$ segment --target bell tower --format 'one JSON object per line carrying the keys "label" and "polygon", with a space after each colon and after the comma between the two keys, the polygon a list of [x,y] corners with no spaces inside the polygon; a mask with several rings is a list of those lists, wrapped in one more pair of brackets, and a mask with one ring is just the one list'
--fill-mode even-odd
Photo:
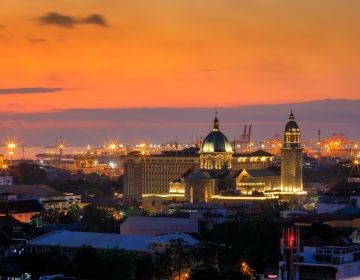
{"label": "bell tower", "polygon": [[294,114],[291,109],[288,121],[285,127],[283,144],[281,150],[281,192],[298,192],[303,191],[303,172],[302,168],[303,158],[303,149],[300,143],[300,130],[298,125],[295,120]]}

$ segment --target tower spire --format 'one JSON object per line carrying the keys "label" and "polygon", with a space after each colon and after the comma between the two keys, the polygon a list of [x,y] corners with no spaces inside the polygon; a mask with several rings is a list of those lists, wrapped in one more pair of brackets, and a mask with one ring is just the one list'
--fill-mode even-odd
{"label": "tower spire", "polygon": [[219,122],[217,116],[217,111],[215,111],[215,116],[213,124],[213,131],[219,131]]}
{"label": "tower spire", "polygon": [[291,106],[291,111],[289,116],[289,120],[293,120],[296,118],[294,116],[292,107]]}

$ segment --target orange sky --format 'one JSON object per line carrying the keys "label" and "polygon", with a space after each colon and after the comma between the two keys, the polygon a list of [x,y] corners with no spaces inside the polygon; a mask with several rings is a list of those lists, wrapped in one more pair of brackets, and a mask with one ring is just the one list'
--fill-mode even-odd
{"label": "orange sky", "polygon": [[[283,103],[328,98],[360,98],[360,19],[358,15],[360,0],[304,0],[300,1],[278,0],[110,0],[1,0],[0,19],[0,89],[8,89],[42,87],[63,89],[52,93],[30,94],[1,94],[0,111],[41,111],[62,108],[94,108],[178,106],[190,107],[205,106],[217,107],[264,103]],[[39,18],[53,12],[73,18],[75,22],[72,28],[48,24],[41,24]],[[101,14],[109,26],[80,23],[91,14]]]}

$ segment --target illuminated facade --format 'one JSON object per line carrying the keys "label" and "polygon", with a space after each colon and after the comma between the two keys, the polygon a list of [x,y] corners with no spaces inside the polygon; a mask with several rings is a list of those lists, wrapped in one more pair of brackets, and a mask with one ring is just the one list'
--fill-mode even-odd
{"label": "illuminated facade", "polygon": [[197,151],[193,148],[192,148],[181,151],[167,152],[157,155],[144,156],[140,153],[136,153],[127,155],[124,161],[124,197],[138,199],[147,194],[164,194],[169,192],[169,183],[174,180],[181,177],[187,170],[197,168],[199,167],[199,159]]}
{"label": "illuminated facade", "polygon": [[295,121],[294,115],[291,113],[284,132],[284,142],[281,152],[282,163],[281,168],[282,174],[271,166],[273,155],[261,150],[250,153],[234,154],[230,143],[225,135],[219,131],[219,120],[215,117],[212,130],[204,140],[200,148],[193,147],[178,151],[164,151],[160,154],[154,155],[146,155],[142,153],[129,153],[124,160],[124,198],[131,199],[149,198],[152,202],[156,197],[168,200],[186,201],[191,203],[202,202],[275,199],[280,194],[303,194],[302,179],[302,160],[303,150],[300,144],[300,130]]}
{"label": "illuminated facade", "polygon": [[[219,131],[219,121],[215,118],[212,132],[206,137],[201,146],[201,148],[193,147],[182,150],[170,151],[164,151],[160,154],[154,155],[148,155],[141,153],[129,153],[124,159],[124,198],[139,199],[145,196],[157,195],[166,196],[184,195],[185,191],[185,177],[189,174],[191,170],[202,170],[224,172],[232,170],[237,171],[245,169],[267,169],[271,164],[274,155],[261,151],[256,151],[251,153],[233,154],[232,148],[230,143],[224,134]],[[235,185],[233,184],[235,190]]]}
{"label": "illuminated facade", "polygon": [[233,150],[231,145],[226,136],[220,131],[219,126],[219,122],[216,115],[213,123],[213,127],[212,132],[207,135],[202,144],[200,152],[200,168],[206,170],[218,170],[223,169],[228,170],[232,168],[232,160]]}
{"label": "illuminated facade", "polygon": [[281,191],[294,193],[303,191],[302,165],[303,159],[303,149],[300,144],[300,130],[298,125],[295,120],[293,113],[291,112],[289,119],[284,131],[284,140],[283,145],[281,149]]}

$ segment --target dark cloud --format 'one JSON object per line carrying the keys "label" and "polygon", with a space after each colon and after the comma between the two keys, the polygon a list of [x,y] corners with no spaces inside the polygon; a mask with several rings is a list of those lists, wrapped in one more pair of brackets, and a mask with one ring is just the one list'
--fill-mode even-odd
{"label": "dark cloud", "polygon": [[109,26],[107,22],[103,16],[99,14],[93,14],[89,15],[84,18],[76,18],[72,16],[68,15],[61,14],[56,12],[50,12],[43,16],[39,17],[38,18],[39,23],[42,24],[50,25],[54,25],[67,28],[72,28],[76,25],[81,24],[88,24],[97,25],[103,27],[107,27]]}
{"label": "dark cloud", "polygon": [[76,20],[75,18],[71,16],[65,15],[55,12],[51,12],[47,14],[38,18],[39,22],[42,24],[54,25],[63,27],[68,28],[72,28],[76,24]]}
{"label": "dark cloud", "polygon": [[31,43],[43,43],[47,42],[47,39],[43,38],[36,38],[30,37],[32,38],[28,38],[28,41]]}
{"label": "dark cloud", "polygon": [[5,26],[0,24],[0,29],[5,29],[6,27]]}
{"label": "dark cloud", "polygon": [[93,24],[98,25],[104,27],[108,27],[108,25],[105,19],[102,15],[96,14],[92,14],[94,15],[90,15],[82,20],[82,23],[89,24]]}
{"label": "dark cloud", "polygon": [[0,88],[0,94],[4,95],[7,94],[31,94],[48,93],[52,93],[57,92],[62,90],[62,88],[56,88],[38,87],[31,87],[29,88]]}
{"label": "dark cloud", "polygon": [[[36,144],[43,145],[45,136],[48,140],[55,139],[60,130],[68,141],[77,145],[96,144],[103,144],[107,139],[114,138],[120,135],[120,140],[124,143],[137,143],[144,141],[151,143],[162,143],[168,140],[175,139],[182,141],[189,141],[193,138],[204,137],[211,129],[215,108],[125,108],[123,109],[66,109],[35,113],[14,113],[10,115],[5,112],[0,112],[0,120],[14,121],[6,130],[13,129],[20,136]],[[256,142],[271,137],[277,133],[281,134],[288,119],[289,114],[292,107],[304,138],[310,139],[317,139],[317,133],[319,128],[324,138],[334,132],[342,132],[352,139],[360,139],[360,134],[358,122],[360,118],[360,100],[321,100],[301,103],[248,106],[244,106],[229,108],[218,108],[220,125],[221,130],[231,139],[240,137],[244,124],[253,124],[253,132],[252,139]]]}

